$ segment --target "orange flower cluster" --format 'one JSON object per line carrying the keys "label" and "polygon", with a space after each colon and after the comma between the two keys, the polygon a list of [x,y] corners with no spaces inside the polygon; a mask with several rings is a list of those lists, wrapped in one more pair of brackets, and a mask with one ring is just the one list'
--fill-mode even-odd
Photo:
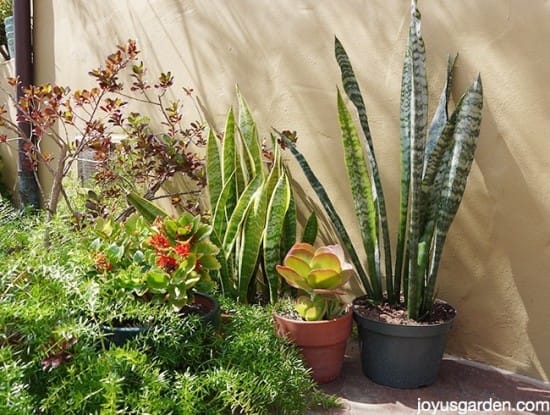
{"label": "orange flower cluster", "polygon": [[168,272],[170,272],[176,269],[178,265],[178,260],[184,259],[191,253],[191,245],[188,241],[178,242],[173,247],[168,239],[163,233],[157,233],[149,239],[148,244],[154,248],[156,252],[156,265]]}
{"label": "orange flower cluster", "polygon": [[106,253],[97,253],[94,257],[95,266],[98,271],[102,273],[108,272],[112,269],[112,265],[107,258],[108,257],[104,254]]}

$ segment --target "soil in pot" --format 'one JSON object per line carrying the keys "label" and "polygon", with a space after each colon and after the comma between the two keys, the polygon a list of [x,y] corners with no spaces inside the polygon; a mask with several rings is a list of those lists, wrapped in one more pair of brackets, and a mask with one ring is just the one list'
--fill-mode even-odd
{"label": "soil in pot", "polygon": [[347,341],[351,333],[352,325],[352,312],[351,308],[343,315],[332,320],[310,321],[298,320],[289,316],[285,316],[275,313],[274,318],[275,328],[279,336],[287,338],[299,347],[306,363],[312,370],[311,374],[313,379],[320,384],[331,382],[339,376],[342,368]]}
{"label": "soil in pot", "polygon": [[429,385],[435,382],[445,347],[447,337],[456,313],[455,309],[447,303],[437,300],[431,313],[421,322],[408,320],[404,307],[393,308],[387,305],[371,306],[363,296],[353,301],[354,318],[358,326],[363,373],[375,382],[384,385],[399,388],[415,388]]}
{"label": "soil in pot", "polygon": [[356,298],[353,302],[354,313],[371,320],[398,325],[407,325],[412,326],[441,324],[450,320],[453,320],[456,315],[456,310],[449,304],[441,300],[436,300],[430,314],[425,317],[420,321],[416,321],[408,318],[406,308],[403,304],[396,306],[385,303],[374,305],[368,302],[368,298],[364,296]]}

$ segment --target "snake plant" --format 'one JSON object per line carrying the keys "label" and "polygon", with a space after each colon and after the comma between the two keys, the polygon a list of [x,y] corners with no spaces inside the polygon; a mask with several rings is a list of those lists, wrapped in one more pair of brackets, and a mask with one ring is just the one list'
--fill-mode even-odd
{"label": "snake plant", "polygon": [[[282,285],[276,268],[290,247],[296,242],[296,210],[289,180],[281,159],[281,153],[272,136],[274,152],[266,151],[262,145],[255,121],[242,95],[237,90],[238,102],[238,118],[231,108],[227,115],[223,140],[219,140],[210,129],[207,146],[206,168],[213,227],[211,238],[221,248],[218,257],[221,267],[218,271],[221,288],[226,295],[242,302],[255,302],[259,293],[263,299],[272,302],[277,301]],[[311,215],[309,223],[305,229],[305,241],[313,242],[316,234],[316,219]]]}
{"label": "snake plant", "polygon": [[343,89],[356,110],[360,127],[360,131],[339,89],[337,95],[338,115],[345,155],[345,161],[357,219],[360,227],[366,261],[364,265],[327,193],[294,143],[281,134],[282,138],[297,160],[323,205],[328,216],[335,227],[370,301],[374,303],[387,302],[392,305],[405,304],[409,318],[420,320],[429,313],[435,300],[434,292],[439,265],[448,231],[461,202],[473,160],[480,128],[483,97],[481,78],[477,77],[462,96],[449,116],[449,101],[454,63],[456,58],[449,58],[446,82],[430,126],[428,128],[428,90],[425,60],[425,48],[421,33],[421,20],[416,0],[412,0],[408,42],[403,64],[401,98],[400,128],[401,166],[401,196],[395,258],[393,264],[386,205],[364,101],[349,58],[341,42],[335,38],[335,56],[341,72]]}

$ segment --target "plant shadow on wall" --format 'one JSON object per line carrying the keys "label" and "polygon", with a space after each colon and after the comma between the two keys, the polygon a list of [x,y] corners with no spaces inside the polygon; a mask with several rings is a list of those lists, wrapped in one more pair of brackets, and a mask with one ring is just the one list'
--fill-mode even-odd
{"label": "plant shadow on wall", "polygon": [[[469,242],[470,250],[456,249],[465,256],[459,259],[466,273],[472,274],[471,258],[479,257],[483,264],[477,282],[472,280],[473,286],[467,290],[459,288],[455,294],[472,300],[473,312],[487,316],[472,329],[464,330],[461,321],[457,326],[457,332],[450,342],[451,347],[468,352],[468,357],[500,365],[505,364],[507,369],[530,376],[548,380],[550,376],[550,356],[547,345],[550,340],[550,331],[541,330],[550,318],[546,295],[550,287],[548,272],[550,265],[549,239],[550,219],[537,193],[532,192],[525,171],[500,130],[489,108],[484,110],[483,139],[480,143],[476,161],[486,189],[491,209],[487,211],[471,206],[470,227],[465,229],[465,237]],[[508,343],[501,340],[514,338],[519,335],[528,340],[519,350],[510,349]],[[492,302],[487,302],[484,292],[491,292]],[[479,344],[479,337],[487,338],[486,345]]]}
{"label": "plant shadow on wall", "polygon": [[347,171],[367,266],[361,261],[348,232],[324,188],[288,133],[279,133],[282,142],[289,147],[330,218],[367,294],[354,300],[354,314],[360,333],[363,370],[372,380],[392,387],[407,388],[428,385],[435,381],[449,331],[455,315],[454,307],[435,298],[436,280],[446,238],[461,201],[472,164],[480,128],[483,99],[481,81],[479,76],[465,92],[451,114],[448,108],[455,58],[448,58],[447,79],[431,124],[428,129],[428,99],[424,41],[421,35],[421,22],[416,0],[412,0],[408,42],[403,65],[400,126],[401,132],[401,196],[398,232],[393,265],[385,200],[369,126],[365,104],[349,58],[340,41],[335,38],[335,54],[341,73],[344,91],[357,111],[362,134],[362,140],[342,95],[338,90],[337,104]]}

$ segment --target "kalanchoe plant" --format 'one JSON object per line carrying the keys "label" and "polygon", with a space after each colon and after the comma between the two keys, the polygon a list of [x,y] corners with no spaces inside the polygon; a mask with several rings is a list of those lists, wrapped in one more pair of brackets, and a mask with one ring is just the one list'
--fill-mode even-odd
{"label": "kalanchoe plant", "polygon": [[175,309],[179,309],[190,300],[188,293],[193,288],[209,289],[211,282],[210,273],[219,269],[220,265],[216,257],[219,251],[218,247],[210,241],[212,227],[202,221],[200,216],[184,212],[176,218],[172,218],[169,214],[138,194],[133,192],[128,195],[128,201],[151,227],[152,232],[145,242],[145,246],[149,247],[149,251],[145,253],[146,259],[151,266],[146,273],[145,277],[147,292],[143,293],[146,297],[156,301],[168,302],[173,305]]}
{"label": "kalanchoe plant", "polygon": [[150,295],[154,299],[169,303],[177,310],[190,301],[189,291],[194,288],[198,288],[202,290],[209,289],[211,284],[210,272],[219,269],[219,264],[216,258],[219,249],[208,239],[212,228],[201,221],[201,217],[185,212],[176,219],[168,217],[157,217],[152,225],[154,231],[151,237],[145,243],[154,250],[154,265],[146,272],[145,277],[147,289],[146,295]]}
{"label": "kalanchoe plant", "polygon": [[315,320],[330,319],[341,315],[346,306],[339,297],[344,294],[343,287],[349,280],[353,272],[353,266],[345,260],[343,248],[339,245],[331,245],[320,247],[316,249],[308,243],[296,243],[289,251],[285,257],[282,265],[276,265],[277,272],[293,287],[303,291],[308,295],[300,295],[296,300],[295,309],[302,318],[309,321]]}
{"label": "kalanchoe plant", "polygon": [[338,90],[338,113],[345,153],[345,161],[366,257],[366,270],[352,243],[350,237],[325,190],[296,146],[285,134],[280,134],[282,140],[291,150],[321,201],[358,273],[370,301],[374,303],[388,302],[392,305],[402,305],[402,295],[409,318],[420,320],[429,314],[433,304],[436,279],[447,233],[460,204],[473,160],[480,128],[483,97],[480,76],[474,81],[458,102],[452,114],[448,117],[448,108],[454,59],[449,59],[446,83],[430,127],[428,128],[428,98],[424,42],[421,36],[420,14],[417,8],[416,0],[412,0],[408,43],[403,66],[400,125],[401,129],[401,199],[395,262],[393,266],[385,201],[363,98],[348,56],[339,40],[335,39],[335,53],[341,72],[344,91],[357,110],[362,133],[362,140],[343,97]]}
{"label": "kalanchoe plant", "polygon": [[109,287],[119,292],[125,292],[137,299],[159,303],[166,303],[178,310],[191,300],[189,293],[192,289],[198,288],[202,290],[208,289],[211,284],[210,271],[220,268],[216,258],[219,249],[209,241],[209,236],[211,229],[209,225],[202,223],[200,217],[186,212],[176,219],[166,216],[157,216],[152,222],[148,222],[145,217],[138,215],[131,216],[124,224],[110,220],[99,220],[96,225],[98,237],[92,244],[95,268]]}
{"label": "kalanchoe plant", "polygon": [[99,219],[94,226],[94,233],[96,237],[91,244],[91,253],[93,257],[96,271],[101,278],[100,282],[111,289],[138,296],[143,294],[147,289],[144,274],[150,267],[146,260],[145,253],[146,249],[145,242],[151,235],[151,229],[140,215],[134,215],[124,222],[120,222],[109,219]]}

